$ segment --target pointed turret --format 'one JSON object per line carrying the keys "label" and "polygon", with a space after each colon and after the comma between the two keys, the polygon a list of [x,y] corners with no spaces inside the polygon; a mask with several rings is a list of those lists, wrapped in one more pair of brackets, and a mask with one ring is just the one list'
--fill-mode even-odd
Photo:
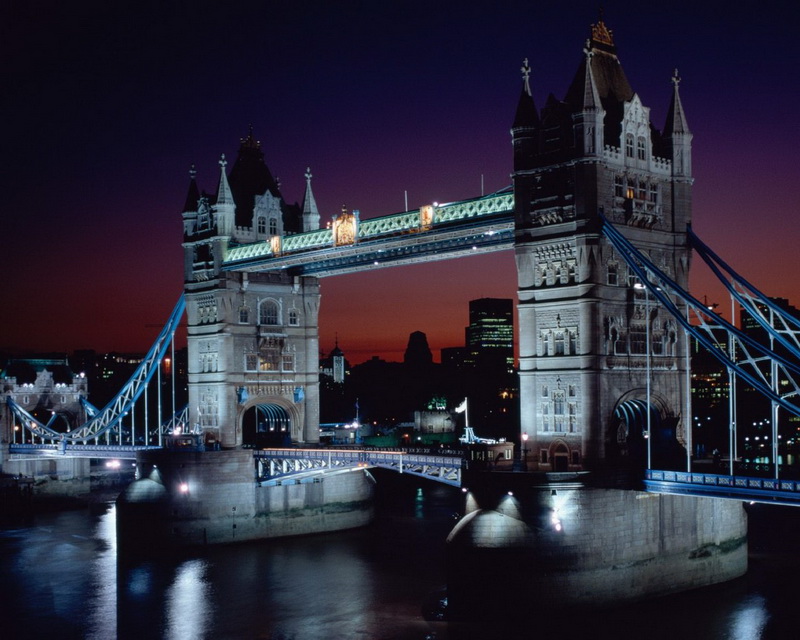
{"label": "pointed turret", "polygon": [[514,151],[514,170],[529,168],[533,157],[538,152],[538,131],[540,124],[538,113],[530,90],[530,68],[527,57],[523,62],[522,71],[523,84],[511,132]]}
{"label": "pointed turret", "polygon": [[185,203],[182,211],[182,215],[184,231],[184,238],[194,234],[196,227],[198,204],[200,198],[200,194],[196,180],[196,173],[195,166],[192,165],[189,172],[190,179],[190,183]]}
{"label": "pointed turret", "polygon": [[680,77],[676,68],[672,76],[673,90],[672,101],[669,108],[664,128],[663,135],[668,157],[672,162],[673,175],[679,177],[691,177],[692,172],[691,161],[691,147],[692,135],[689,129],[679,92]]}
{"label": "pointed turret", "polygon": [[319,229],[320,225],[320,215],[316,204],[311,185],[311,181],[312,175],[308,167],[305,174],[306,182],[306,187],[302,211],[302,215],[303,231],[310,231]]}
{"label": "pointed turret", "polygon": [[236,207],[226,173],[225,169],[228,164],[223,153],[219,162],[220,168],[220,177],[215,206],[216,224],[219,235],[228,236],[233,235],[235,223],[235,213]]}
{"label": "pointed turret", "polygon": [[601,101],[594,75],[592,60],[595,54],[589,39],[584,49],[585,61],[583,68],[584,76],[582,98],[580,108],[573,115],[576,146],[581,154],[594,156],[602,152],[603,145],[604,119],[605,113]]}

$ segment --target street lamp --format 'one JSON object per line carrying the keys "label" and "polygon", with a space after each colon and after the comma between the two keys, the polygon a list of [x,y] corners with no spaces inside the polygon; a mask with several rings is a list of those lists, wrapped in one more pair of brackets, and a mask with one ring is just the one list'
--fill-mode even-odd
{"label": "street lamp", "polygon": [[527,472],[527,443],[529,436],[527,432],[522,434],[522,438],[523,446],[522,450],[523,456],[523,469]]}

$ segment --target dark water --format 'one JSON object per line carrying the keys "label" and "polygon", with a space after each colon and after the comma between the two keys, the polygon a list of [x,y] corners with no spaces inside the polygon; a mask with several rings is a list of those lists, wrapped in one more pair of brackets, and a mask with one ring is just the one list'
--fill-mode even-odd
{"label": "dark water", "polygon": [[737,640],[800,638],[800,591],[796,584],[800,567],[800,509],[785,507],[751,507],[751,569],[745,578],[720,586],[615,610],[577,615],[537,610],[533,601],[529,612],[486,611],[479,622],[461,626],[427,620],[422,616],[423,604],[433,602],[445,583],[444,541],[461,502],[457,490],[423,481],[391,485],[392,490],[383,497],[375,525],[354,531],[209,549],[199,554],[145,561],[116,558],[113,506],[94,514],[84,510],[39,515],[30,525],[0,529],[0,638],[137,638],[201,639],[254,638],[274,640],[345,639],[451,640],[465,638],[617,638]]}

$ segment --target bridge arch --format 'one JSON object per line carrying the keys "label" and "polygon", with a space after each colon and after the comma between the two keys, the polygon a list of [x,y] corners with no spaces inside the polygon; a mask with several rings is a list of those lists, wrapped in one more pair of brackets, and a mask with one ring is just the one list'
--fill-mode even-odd
{"label": "bridge arch", "polygon": [[[675,429],[678,420],[665,398],[658,393],[651,393],[648,406],[646,393],[640,388],[629,392],[620,397],[614,408],[607,436],[607,453],[609,458],[618,459],[627,459],[633,463],[643,463],[647,457],[648,438],[650,438],[650,454],[662,469],[673,466],[672,461],[684,459],[681,447],[676,438]],[[648,434],[648,412],[650,429]]]}
{"label": "bridge arch", "polygon": [[239,428],[243,445],[259,448],[270,446],[283,446],[298,438],[298,434],[302,431],[302,416],[296,405],[278,396],[260,396],[243,405],[239,414]]}

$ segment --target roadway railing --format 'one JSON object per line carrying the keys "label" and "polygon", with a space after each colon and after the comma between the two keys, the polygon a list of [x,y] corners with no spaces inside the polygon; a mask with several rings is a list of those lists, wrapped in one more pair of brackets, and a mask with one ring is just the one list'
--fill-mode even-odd
{"label": "roadway railing", "polygon": [[254,450],[253,454],[256,461],[256,471],[257,481],[262,484],[276,485],[294,482],[313,481],[321,472],[351,469],[362,467],[378,467],[429,479],[453,486],[461,486],[461,474],[463,457],[455,455],[438,455],[364,449],[304,449],[288,448],[277,449]]}
{"label": "roadway railing", "polygon": [[156,446],[134,445],[94,445],[72,444],[64,442],[57,444],[9,444],[9,452],[13,458],[48,457],[56,458],[61,457],[109,459],[126,459],[135,460],[137,451],[156,450],[162,448]]}

